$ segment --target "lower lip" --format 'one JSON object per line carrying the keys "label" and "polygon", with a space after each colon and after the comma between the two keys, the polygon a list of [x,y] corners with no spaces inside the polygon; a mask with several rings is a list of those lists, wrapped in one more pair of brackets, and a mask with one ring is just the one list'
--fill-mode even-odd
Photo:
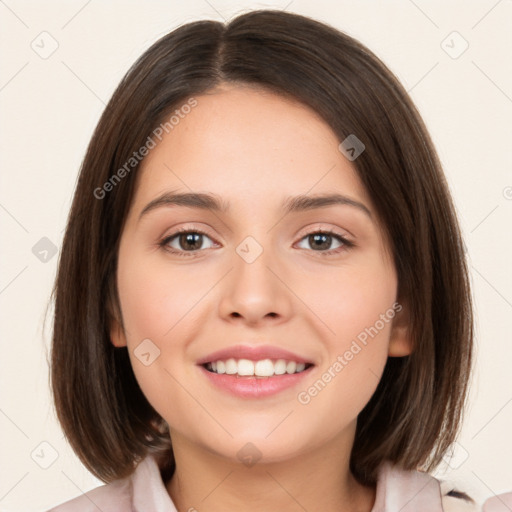
{"label": "lower lip", "polygon": [[293,374],[286,374],[269,377],[242,376],[223,374],[219,374],[209,371],[201,365],[200,369],[210,381],[215,386],[238,397],[245,398],[263,398],[273,395],[297,385],[315,366],[311,366],[302,372]]}

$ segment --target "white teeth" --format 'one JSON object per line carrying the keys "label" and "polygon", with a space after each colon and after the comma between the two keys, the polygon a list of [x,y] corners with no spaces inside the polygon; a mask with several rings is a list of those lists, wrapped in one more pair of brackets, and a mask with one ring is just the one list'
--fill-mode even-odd
{"label": "white teeth", "polygon": [[254,373],[256,376],[267,377],[274,375],[274,365],[270,359],[261,360],[256,362],[254,366]]}
{"label": "white teeth", "polygon": [[238,372],[237,370],[238,375],[245,376],[249,376],[254,375],[254,365],[253,361],[245,359],[240,359],[238,362]]}
{"label": "white teeth", "polygon": [[292,374],[304,371],[306,367],[306,363],[298,363],[294,361],[287,361],[283,359],[279,359],[274,361],[270,359],[265,359],[257,361],[253,361],[246,359],[238,359],[231,358],[224,361],[220,360],[206,364],[208,369],[215,373],[232,375],[247,376],[270,377],[274,375]]}
{"label": "white teeth", "polygon": [[228,359],[225,363],[225,370],[226,374],[236,374],[238,370],[238,366],[236,361],[234,360],[236,359],[230,358],[232,359]]}
{"label": "white teeth", "polygon": [[295,362],[291,361],[289,362],[288,362],[286,367],[286,371],[288,374],[292,374],[295,373],[297,364]]}
{"label": "white teeth", "polygon": [[280,359],[276,361],[274,365],[274,373],[277,375],[281,375],[285,373],[286,373],[286,367],[287,365],[285,360],[281,359]]}

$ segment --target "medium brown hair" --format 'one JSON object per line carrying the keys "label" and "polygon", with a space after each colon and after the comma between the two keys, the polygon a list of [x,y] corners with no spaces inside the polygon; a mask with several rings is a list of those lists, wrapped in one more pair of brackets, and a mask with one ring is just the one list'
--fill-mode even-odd
{"label": "medium brown hair", "polygon": [[413,351],[410,356],[389,358],[375,393],[358,418],[355,440],[351,457],[351,470],[361,483],[374,485],[379,464],[386,459],[406,469],[433,469],[456,437],[464,408],[472,360],[473,320],[467,267],[460,230],[442,168],[425,125],[403,86],[378,57],[356,40],[330,26],[296,14],[261,9],[240,15],[226,24],[213,21],[197,21],[182,26],[160,39],[137,60],[118,86],[99,121],[83,161],[65,233],[53,295],[55,302],[51,363],[51,383],[58,419],[75,453],[94,475],[106,483],[129,475],[144,455],[155,454],[167,479],[175,467],[166,423],[145,398],[134,376],[126,347],[115,348],[108,337],[113,317],[122,324],[116,285],[116,266],[120,237],[135,188],[138,164],[99,199],[95,194],[146,142],[148,137],[172,112],[194,95],[200,95],[224,83],[254,85],[302,102],[321,116],[341,141],[353,133],[365,144],[365,151],[352,163],[373,203],[390,244],[398,277],[398,299],[408,308]]}

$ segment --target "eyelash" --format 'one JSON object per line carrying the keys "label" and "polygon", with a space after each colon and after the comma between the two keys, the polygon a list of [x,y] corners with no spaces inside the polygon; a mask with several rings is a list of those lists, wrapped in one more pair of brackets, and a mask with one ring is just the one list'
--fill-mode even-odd
{"label": "eyelash", "polygon": [[[211,239],[211,237],[205,232],[199,229],[192,229],[184,227],[178,230],[161,240],[158,244],[161,248],[173,254],[183,257],[194,257],[198,256],[202,249],[197,249],[193,251],[186,251],[167,248],[168,243],[179,235],[187,233],[200,234],[205,236]],[[324,230],[318,229],[303,236],[300,240],[302,240],[307,237],[316,234],[325,234],[337,239],[344,245],[336,249],[332,249],[327,251],[313,251],[322,256],[328,256],[338,254],[344,250],[350,249],[356,245],[344,237],[331,230]]]}

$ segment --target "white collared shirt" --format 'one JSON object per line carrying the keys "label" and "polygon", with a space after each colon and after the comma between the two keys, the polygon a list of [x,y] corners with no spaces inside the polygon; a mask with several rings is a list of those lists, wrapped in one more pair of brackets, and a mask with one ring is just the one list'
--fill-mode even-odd
{"label": "white collared shirt", "polygon": [[[404,471],[393,466],[385,462],[379,470],[376,491],[376,499],[371,512],[481,512],[509,512],[512,508],[512,492],[488,499],[482,508],[471,501],[447,494],[442,496],[440,482],[429,474],[417,471]],[[158,465],[153,457],[149,455],[141,461],[132,475],[98,487],[51,509],[47,512],[178,512],[163,482]],[[194,511],[194,504],[191,504],[190,511]]]}

